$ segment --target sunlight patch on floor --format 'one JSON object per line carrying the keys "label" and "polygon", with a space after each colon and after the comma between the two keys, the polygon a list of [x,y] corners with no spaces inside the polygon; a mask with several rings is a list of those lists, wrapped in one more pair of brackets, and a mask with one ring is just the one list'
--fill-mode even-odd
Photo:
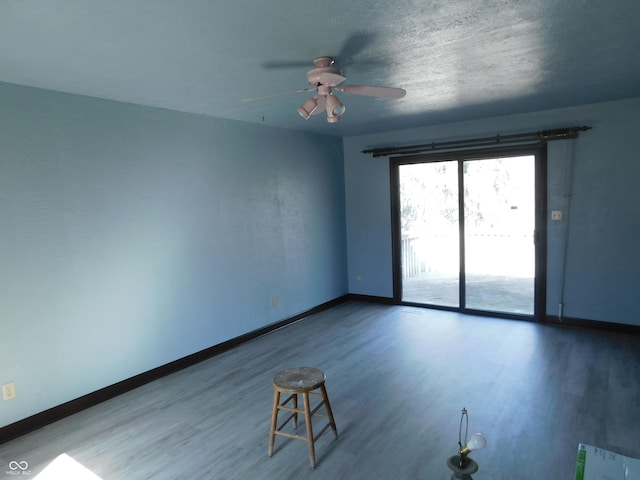
{"label": "sunlight patch on floor", "polygon": [[39,474],[33,477],[38,480],[59,480],[63,479],[68,480],[102,480],[102,479],[67,454],[62,454],[57,457]]}

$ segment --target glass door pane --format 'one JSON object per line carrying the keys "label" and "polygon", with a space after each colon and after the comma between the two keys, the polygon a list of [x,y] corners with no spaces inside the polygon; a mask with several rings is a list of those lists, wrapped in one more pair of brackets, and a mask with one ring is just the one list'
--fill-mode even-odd
{"label": "glass door pane", "polygon": [[460,265],[459,236],[458,161],[444,161],[442,162],[399,165],[401,242],[402,294],[403,301],[442,306],[459,307],[459,283]]}
{"label": "glass door pane", "polygon": [[519,157],[470,160],[464,162],[464,226],[466,307],[472,309],[523,314],[534,314],[535,249],[534,240],[535,218],[535,155]]}

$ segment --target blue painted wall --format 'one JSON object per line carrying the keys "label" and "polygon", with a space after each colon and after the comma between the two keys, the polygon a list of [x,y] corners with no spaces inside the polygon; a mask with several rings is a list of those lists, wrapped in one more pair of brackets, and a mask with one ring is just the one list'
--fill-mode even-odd
{"label": "blue painted wall", "polygon": [[640,257],[636,252],[640,233],[640,165],[636,127],[640,122],[640,99],[340,139],[8,85],[0,84],[0,349],[0,384],[15,380],[18,399],[0,403],[0,427],[192,353],[301,312],[347,293],[392,297],[389,159],[360,154],[363,148],[455,139],[586,124],[595,127],[572,143],[564,141],[549,143],[548,210],[565,210],[567,160],[574,158],[568,236],[563,223],[549,222],[548,314],[558,315],[563,241],[568,241],[564,313],[568,317],[640,325],[640,308],[636,300],[640,283]]}
{"label": "blue painted wall", "polygon": [[347,293],[343,150],[339,139],[2,84],[0,88],[0,383],[16,381],[17,399],[0,403],[0,427],[153,368],[304,311]]}
{"label": "blue painted wall", "polygon": [[[356,294],[389,297],[393,296],[392,277],[389,166],[388,158],[361,154],[362,149],[380,146],[405,145],[533,131],[570,126],[588,125],[594,128],[573,141],[556,141],[548,144],[548,220],[551,210],[565,210],[565,198],[570,193],[570,209],[565,212],[565,222],[548,222],[548,277],[547,314],[559,316],[559,303],[564,303],[563,316],[579,319],[640,325],[640,256],[637,251],[640,240],[640,143],[638,133],[640,122],[640,98],[622,101],[496,118],[371,135],[345,138],[345,166],[349,291]],[[560,299],[564,243],[566,238],[566,260],[564,298]],[[572,159],[572,182],[566,182],[567,163]]]}

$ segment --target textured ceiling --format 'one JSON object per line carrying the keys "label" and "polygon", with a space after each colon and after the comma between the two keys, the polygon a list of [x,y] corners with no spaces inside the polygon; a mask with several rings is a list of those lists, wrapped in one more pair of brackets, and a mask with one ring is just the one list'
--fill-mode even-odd
{"label": "textured ceiling", "polygon": [[[640,96],[640,1],[636,0],[492,0],[322,0],[1,0],[0,5],[0,81],[156,107],[334,135],[345,136]],[[405,88],[406,98],[395,100],[339,94],[348,109],[338,124],[328,124],[323,114],[303,120],[295,110],[310,94],[296,93],[247,102],[243,99],[306,88],[306,74],[316,56],[333,56],[350,84],[382,85]]]}

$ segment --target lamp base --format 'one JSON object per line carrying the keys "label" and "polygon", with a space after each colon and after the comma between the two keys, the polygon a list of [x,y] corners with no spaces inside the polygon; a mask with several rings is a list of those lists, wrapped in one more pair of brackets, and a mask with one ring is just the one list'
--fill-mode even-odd
{"label": "lamp base", "polygon": [[451,477],[451,480],[473,480],[473,478],[469,475],[463,474],[459,474],[453,473]]}
{"label": "lamp base", "polygon": [[475,473],[478,469],[478,464],[472,459],[468,457],[463,457],[461,463],[461,457],[458,455],[454,455],[447,460],[447,464],[448,468],[454,472],[451,478],[453,480],[473,480],[471,474]]}

